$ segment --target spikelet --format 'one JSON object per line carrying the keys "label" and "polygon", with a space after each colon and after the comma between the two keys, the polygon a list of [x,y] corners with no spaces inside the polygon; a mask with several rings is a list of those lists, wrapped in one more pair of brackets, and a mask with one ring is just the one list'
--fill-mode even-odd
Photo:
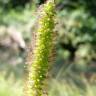
{"label": "spikelet", "polygon": [[28,68],[27,66],[28,72],[27,77],[28,77],[25,82],[26,83],[25,85],[25,89],[24,87],[25,91],[25,96],[48,96],[47,91],[47,84],[48,70],[49,70],[51,65],[50,65],[52,62],[55,56],[55,50],[54,52],[55,46],[54,42],[55,40],[54,32],[55,22],[55,7],[54,0],[50,0],[46,2],[47,3],[43,5],[43,8],[41,8],[39,13],[37,14],[39,14],[38,19],[38,23],[36,27],[37,27],[37,31],[35,32],[33,32],[33,37],[30,50],[28,53],[27,60],[28,58],[27,63]]}

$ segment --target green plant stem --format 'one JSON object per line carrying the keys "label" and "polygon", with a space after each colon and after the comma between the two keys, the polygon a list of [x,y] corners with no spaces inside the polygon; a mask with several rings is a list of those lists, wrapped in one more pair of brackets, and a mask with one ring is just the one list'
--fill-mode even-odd
{"label": "green plant stem", "polygon": [[[47,82],[46,80],[48,75],[48,71],[50,67],[49,60],[51,57],[49,56],[53,53],[51,53],[53,48],[53,43],[54,45],[53,40],[54,29],[55,23],[54,24],[55,12],[55,7],[54,0],[50,0],[46,2],[40,12],[39,16],[40,16],[38,20],[38,27],[35,38],[35,42],[32,42],[36,44],[33,44],[33,49],[32,54],[31,54],[26,58],[29,58],[29,62],[30,62],[32,63],[28,65],[29,67],[28,71],[29,71],[27,86],[25,86],[27,90],[26,96],[46,96],[47,94],[47,89],[46,91],[47,86]],[[34,58],[31,60],[30,61],[30,56]]]}

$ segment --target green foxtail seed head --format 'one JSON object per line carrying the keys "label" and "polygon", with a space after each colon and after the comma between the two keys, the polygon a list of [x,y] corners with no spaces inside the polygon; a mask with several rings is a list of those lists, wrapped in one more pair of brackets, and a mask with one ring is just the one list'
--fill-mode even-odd
{"label": "green foxtail seed head", "polygon": [[28,58],[28,67],[29,65],[28,70],[29,72],[27,80],[26,89],[27,92],[26,92],[25,96],[45,96],[47,95],[46,88],[47,85],[45,84],[47,83],[46,80],[48,73],[48,71],[50,67],[49,61],[51,61],[48,59],[52,58],[49,56],[53,56],[50,54],[52,54],[53,46],[54,30],[55,22],[54,24],[55,12],[55,7],[54,0],[50,0],[45,3],[39,14],[40,17],[38,18],[37,31],[33,34],[35,34],[34,37],[35,40],[33,40],[32,47],[33,45],[32,50],[29,54],[27,58]]}

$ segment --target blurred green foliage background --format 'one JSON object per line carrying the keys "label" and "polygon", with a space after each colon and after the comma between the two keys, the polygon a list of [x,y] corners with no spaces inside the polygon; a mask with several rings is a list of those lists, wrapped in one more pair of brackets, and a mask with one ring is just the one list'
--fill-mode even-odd
{"label": "blurred green foliage background", "polygon": [[[58,38],[57,43],[57,58],[52,70],[49,74],[52,74],[52,84],[48,84],[50,85],[49,95],[52,96],[95,96],[96,92],[95,93],[96,87],[96,35],[96,1],[94,0],[56,0],[56,8],[57,16],[56,20],[57,22],[55,31],[56,30]],[[36,13],[39,8],[40,5],[44,3],[45,0],[0,0],[0,96],[23,96],[23,87],[24,71],[24,67],[26,59],[26,54],[32,38],[32,32],[34,32],[36,27]]]}

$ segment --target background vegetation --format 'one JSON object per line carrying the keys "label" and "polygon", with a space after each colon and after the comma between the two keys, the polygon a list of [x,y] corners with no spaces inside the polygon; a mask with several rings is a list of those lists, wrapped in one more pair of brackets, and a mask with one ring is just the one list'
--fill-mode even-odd
{"label": "background vegetation", "polygon": [[[96,22],[96,1],[94,0],[56,0],[57,22],[56,26],[56,30],[58,35],[57,48],[57,58],[52,70],[50,74],[52,74],[52,84],[50,84],[50,88],[49,92],[50,96],[95,96],[96,92],[96,60]],[[24,72],[24,68],[26,53],[28,48],[26,47],[30,45],[30,44],[32,32],[35,30],[36,22],[35,24],[36,18],[36,14],[38,7],[45,1],[43,0],[0,0],[0,74],[0,96],[23,96],[23,84]]]}

